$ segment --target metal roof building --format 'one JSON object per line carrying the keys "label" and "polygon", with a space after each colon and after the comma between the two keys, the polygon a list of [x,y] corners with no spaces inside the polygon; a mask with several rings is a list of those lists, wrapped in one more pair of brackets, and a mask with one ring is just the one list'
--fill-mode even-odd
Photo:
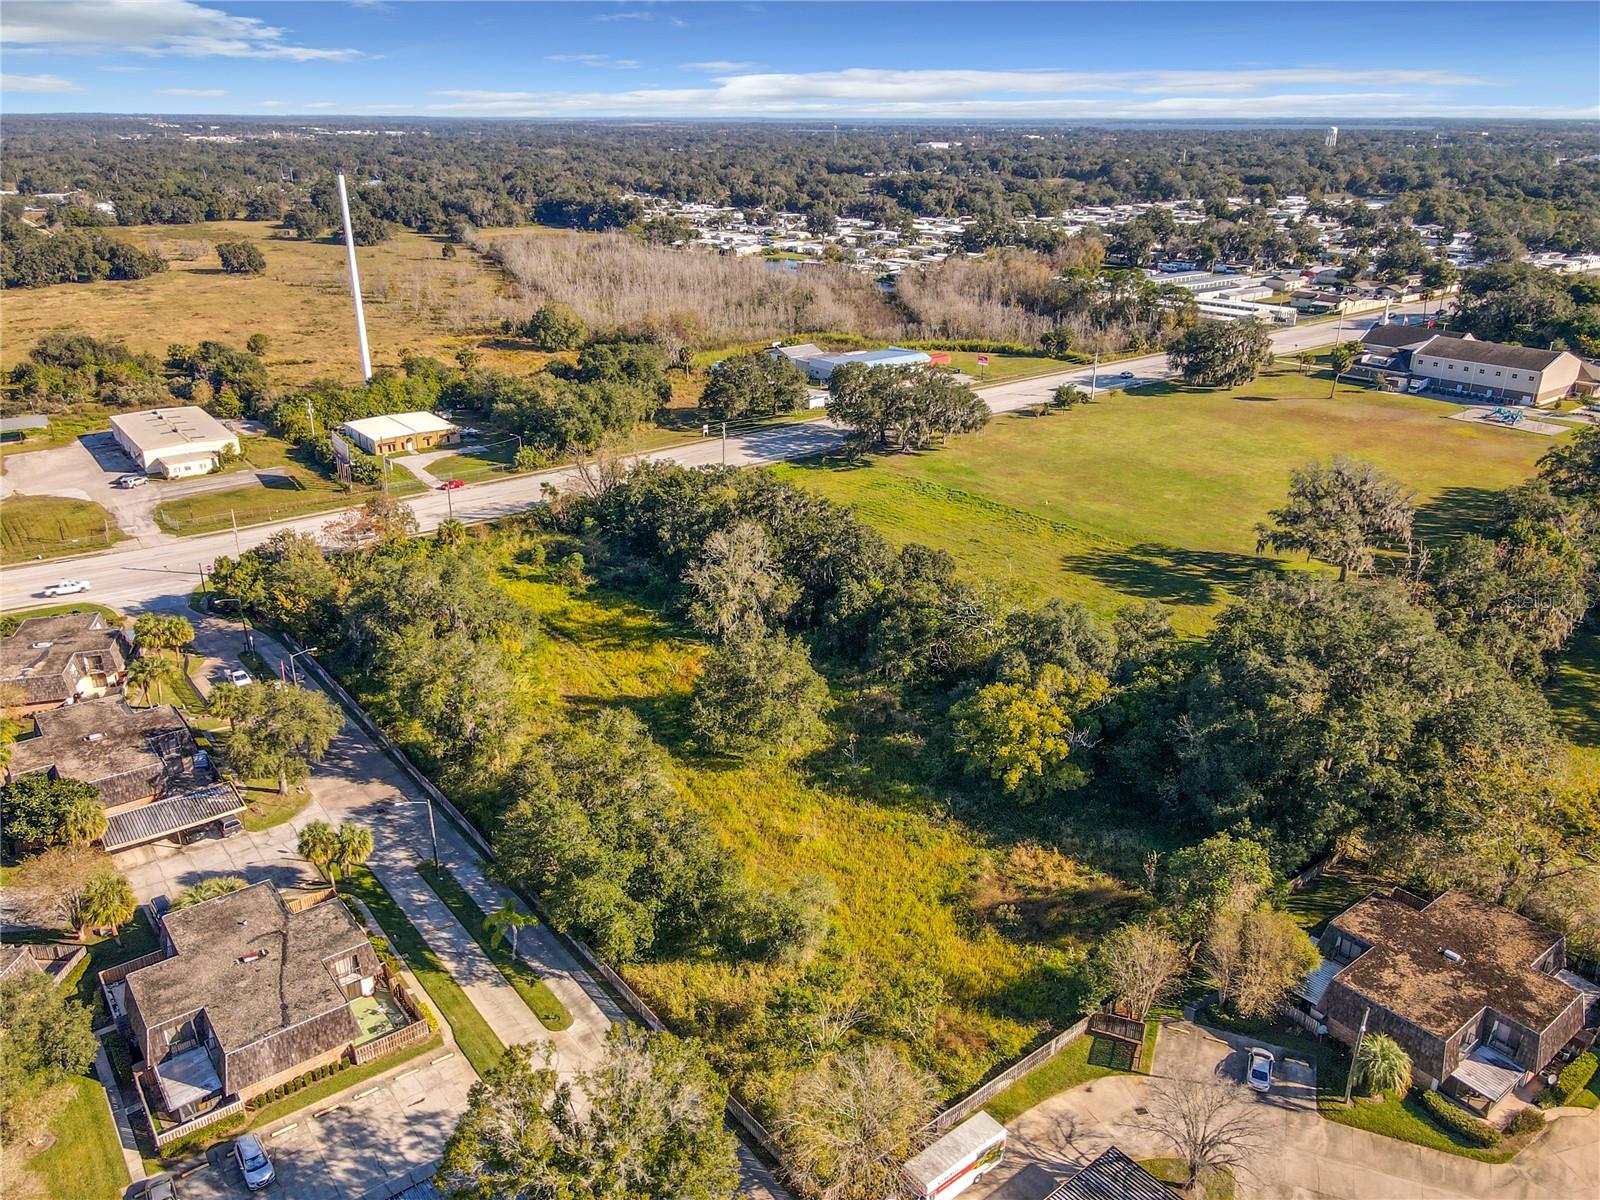
{"label": "metal roof building", "polygon": [[214,469],[222,452],[240,453],[238,436],[198,406],[185,406],[114,415],[110,418],[114,439],[143,471],[172,478],[204,474]]}

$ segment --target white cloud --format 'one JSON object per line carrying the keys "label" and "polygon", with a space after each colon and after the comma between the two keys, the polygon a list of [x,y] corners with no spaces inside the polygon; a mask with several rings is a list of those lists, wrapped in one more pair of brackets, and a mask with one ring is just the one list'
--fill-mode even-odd
{"label": "white cloud", "polygon": [[1060,70],[898,70],[861,68],[805,73],[750,72],[737,62],[707,62],[684,65],[713,75],[705,86],[613,91],[441,91],[428,109],[441,113],[519,117],[564,116],[795,115],[799,116],[1010,119],[1170,119],[1192,117],[1261,119],[1431,115],[1539,115],[1544,111],[1532,106],[1473,105],[1458,91],[1485,81],[1446,69],[1381,68],[1346,70],[1320,66],[1249,69],[1064,71]]}
{"label": "white cloud", "polygon": [[286,31],[254,17],[238,16],[188,0],[7,0],[0,40],[12,47],[36,47],[58,52],[107,52],[119,50],[138,54],[261,58],[297,61],[341,60],[359,57],[357,50],[316,48],[285,42]]}
{"label": "white cloud", "polygon": [[151,71],[152,67],[117,64],[115,65],[102,65],[96,68],[103,72],[122,73],[141,73]]}
{"label": "white cloud", "polygon": [[637,60],[624,58],[614,58],[607,54],[595,53],[574,53],[545,55],[546,61],[575,64],[592,67],[604,67],[614,69],[635,69],[641,65]]}
{"label": "white cloud", "polygon": [[716,75],[727,74],[749,70],[757,67],[761,64],[753,62],[713,60],[709,61],[685,63],[680,64],[680,69],[691,71],[698,71]]}
{"label": "white cloud", "polygon": [[596,15],[593,19],[599,22],[644,21],[654,20],[654,13],[634,10],[600,14]]}
{"label": "white cloud", "polygon": [[288,106],[286,101],[278,99],[270,99],[256,102],[258,107],[265,108],[284,108]]}
{"label": "white cloud", "polygon": [[310,111],[319,110],[328,110],[336,107],[336,103],[331,101],[304,102],[300,107],[304,110]]}
{"label": "white cloud", "polygon": [[159,94],[184,97],[221,97],[227,94],[224,89],[203,89],[176,87],[158,89]]}
{"label": "white cloud", "polygon": [[64,94],[83,91],[82,86],[73,81],[54,74],[42,74],[28,75],[9,73],[0,75],[0,90],[18,93],[49,94]]}

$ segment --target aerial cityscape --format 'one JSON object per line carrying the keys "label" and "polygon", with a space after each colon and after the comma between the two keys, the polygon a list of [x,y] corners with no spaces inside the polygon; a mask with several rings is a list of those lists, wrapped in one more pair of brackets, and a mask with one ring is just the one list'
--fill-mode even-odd
{"label": "aerial cityscape", "polygon": [[6,0],[0,18],[0,1188],[4,1200],[1126,1200],[1578,1200],[1600,1194],[1600,8],[1592,0],[1362,3],[595,0]]}

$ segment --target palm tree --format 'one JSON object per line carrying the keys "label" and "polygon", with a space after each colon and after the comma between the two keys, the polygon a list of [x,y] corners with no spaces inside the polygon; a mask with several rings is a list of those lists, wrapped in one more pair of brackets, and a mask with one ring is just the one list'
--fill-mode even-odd
{"label": "palm tree", "polygon": [[174,911],[241,890],[247,886],[247,882],[242,876],[224,875],[206,879],[181,891],[174,900],[171,907]]}
{"label": "palm tree", "polygon": [[126,685],[139,689],[142,702],[148,706],[152,687],[172,676],[172,665],[168,660],[141,655],[128,664],[126,675]]}
{"label": "palm tree", "polygon": [[61,812],[59,838],[68,845],[85,846],[104,836],[107,826],[104,807],[97,799],[86,796],[77,796],[68,802]]}
{"label": "palm tree", "polygon": [[331,865],[338,852],[338,834],[332,825],[324,821],[312,821],[302,828],[298,836],[297,849],[299,854],[313,865],[322,876],[332,882]]}
{"label": "palm tree", "polygon": [[373,838],[369,828],[352,822],[345,822],[339,827],[335,835],[334,854],[329,864],[333,874],[332,881],[336,889],[338,877],[347,877],[358,867],[365,863],[373,851]]}
{"label": "palm tree", "polygon": [[1355,1069],[1364,1091],[1367,1095],[1378,1095],[1393,1092],[1403,1092],[1409,1088],[1412,1076],[1412,1064],[1408,1055],[1393,1038],[1383,1034],[1370,1034],[1362,1039],[1356,1058]]}
{"label": "palm tree", "polygon": [[485,929],[489,933],[491,946],[498,945],[502,939],[509,937],[512,960],[517,958],[517,944],[518,932],[521,928],[537,924],[537,918],[517,908],[514,901],[509,901],[485,918]]}
{"label": "palm tree", "polygon": [[107,928],[115,938],[121,926],[131,919],[136,909],[136,900],[127,879],[112,868],[89,879],[83,888],[78,901],[79,936],[81,941],[89,930]]}

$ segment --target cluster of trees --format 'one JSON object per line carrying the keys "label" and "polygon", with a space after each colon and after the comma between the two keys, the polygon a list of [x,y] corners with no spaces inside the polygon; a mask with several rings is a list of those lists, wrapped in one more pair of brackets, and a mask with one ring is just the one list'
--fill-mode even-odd
{"label": "cluster of trees", "polygon": [[0,981],[0,1046],[4,1047],[4,1069],[0,1071],[0,1156],[8,1161],[0,1169],[0,1183],[9,1195],[29,1195],[22,1165],[29,1144],[42,1140],[52,1119],[70,1099],[73,1081],[91,1071],[99,1043],[93,1032],[93,1017],[88,1007],[73,997],[71,989],[58,988],[56,979],[39,972]]}
{"label": "cluster of trees", "polygon": [[1168,344],[1168,363],[1189,385],[1213,387],[1237,387],[1251,380],[1272,361],[1273,354],[1269,332],[1264,323],[1253,320],[1236,321],[1202,320],[1191,325]]}
{"label": "cluster of trees", "polygon": [[694,1041],[617,1026],[612,1029],[599,1065],[566,1081],[556,1072],[550,1043],[514,1045],[471,1091],[466,1110],[445,1147],[440,1164],[440,1186],[449,1200],[497,1200],[502,1197],[592,1197],[596,1200],[731,1200],[740,1181],[734,1136],[723,1127],[726,1088]]}
{"label": "cluster of trees", "polygon": [[1462,280],[1452,326],[1482,339],[1545,348],[1566,348],[1586,357],[1600,355],[1600,280],[1562,275],[1521,262],[1505,262],[1467,273]]}
{"label": "cluster of trees", "polygon": [[8,214],[0,217],[0,288],[23,288],[104,280],[138,280],[168,269],[164,259],[128,241],[111,237],[92,229],[70,228],[47,234]]}
{"label": "cluster of trees", "polygon": [[272,218],[310,208],[332,229],[332,173],[373,181],[352,188],[352,208],[374,219],[440,233],[459,223],[502,225],[528,221],[586,230],[642,227],[643,208],[627,192],[734,206],[750,212],[800,211],[819,229],[843,216],[872,219],[900,229],[916,216],[980,216],[993,230],[990,246],[1020,217],[1057,213],[1069,205],[1186,199],[1206,201],[1210,221],[1185,233],[1195,253],[1240,258],[1271,235],[1227,197],[1269,202],[1285,195],[1397,197],[1370,225],[1410,218],[1541,247],[1572,249],[1600,247],[1600,221],[1586,201],[1596,188],[1596,167],[1583,156],[1594,135],[1582,127],[1512,126],[1421,140],[1401,129],[1345,130],[1335,151],[1323,148],[1321,129],[992,129],[975,139],[968,130],[934,126],[850,127],[822,140],[804,130],[757,124],[703,130],[564,123],[384,122],[413,136],[362,139],[352,163],[353,139],[331,136],[267,141],[258,122],[222,126],[241,140],[229,143],[186,140],[199,124],[158,129],[136,119],[22,117],[7,141],[21,193],[86,191],[114,202],[119,224]]}
{"label": "cluster of trees", "polygon": [[761,351],[733,355],[714,366],[701,398],[701,405],[714,419],[726,421],[774,415],[799,409],[806,404],[807,384],[804,374],[787,358]]}
{"label": "cluster of trees", "polygon": [[906,368],[874,366],[853,362],[837,368],[829,378],[829,414],[835,420],[851,428],[862,446],[908,451],[925,448],[936,438],[983,429],[991,412],[970,387],[943,372],[914,367]]}
{"label": "cluster of trees", "polygon": [[86,400],[117,408],[152,407],[176,403],[197,404],[222,417],[233,417],[260,406],[270,393],[267,372],[261,358],[269,345],[264,335],[252,335],[245,351],[218,341],[168,345],[165,359],[130,351],[122,341],[75,333],[53,333],[43,336],[4,377],[16,396],[37,411],[60,412]]}

